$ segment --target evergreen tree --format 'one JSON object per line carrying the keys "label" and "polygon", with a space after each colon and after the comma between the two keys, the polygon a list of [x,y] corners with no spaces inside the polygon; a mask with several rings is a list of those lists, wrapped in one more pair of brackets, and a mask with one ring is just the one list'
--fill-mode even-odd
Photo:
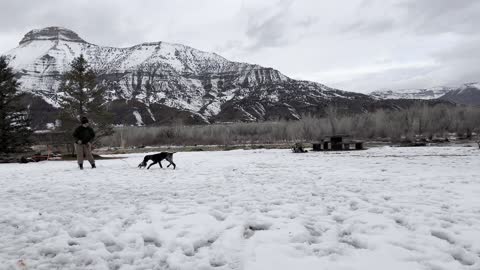
{"label": "evergreen tree", "polygon": [[19,87],[20,85],[15,78],[15,75],[10,67],[9,68],[5,57],[0,55],[0,153],[10,153],[20,151],[30,144],[30,137],[32,132],[30,128],[30,121],[28,116],[27,109],[20,104],[23,94],[19,92]]}
{"label": "evergreen tree", "polygon": [[99,83],[98,76],[90,67],[82,54],[71,62],[71,70],[64,74],[57,96],[61,108],[60,119],[62,122],[62,128],[69,135],[79,123],[79,117],[84,116],[89,118],[91,123],[95,126],[97,138],[110,135],[113,133],[112,121],[113,117],[107,110],[105,105],[106,101],[107,89],[103,84]]}

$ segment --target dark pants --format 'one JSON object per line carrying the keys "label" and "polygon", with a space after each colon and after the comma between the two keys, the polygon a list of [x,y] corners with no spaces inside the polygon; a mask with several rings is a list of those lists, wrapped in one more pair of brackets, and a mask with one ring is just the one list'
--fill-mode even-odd
{"label": "dark pants", "polygon": [[78,164],[83,164],[84,159],[84,155],[85,157],[90,163],[90,164],[94,164],[95,162],[95,161],[91,152],[91,145],[89,144],[75,144],[76,151]]}

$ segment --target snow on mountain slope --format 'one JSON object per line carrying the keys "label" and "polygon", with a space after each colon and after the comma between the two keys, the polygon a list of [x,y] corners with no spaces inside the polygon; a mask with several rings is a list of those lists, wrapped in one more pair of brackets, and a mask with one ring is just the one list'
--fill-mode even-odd
{"label": "snow on mountain slope", "polygon": [[476,82],[466,83],[458,87],[436,87],[425,89],[413,89],[391,90],[374,91],[370,93],[371,96],[380,100],[387,99],[414,99],[433,100],[433,99],[450,102],[458,104],[480,106],[480,83]]}
{"label": "snow on mountain slope", "polygon": [[[93,68],[104,73],[120,73],[140,70],[145,71],[145,67],[169,73],[190,73],[198,76],[203,74],[240,72],[242,76],[238,80],[248,79],[261,81],[272,80],[287,80],[288,78],[277,71],[250,64],[231,62],[222,57],[212,53],[203,52],[184,45],[161,42],[145,43],[126,48],[103,47],[88,43],[81,39],[64,38],[68,36],[77,36],[77,34],[67,29],[55,27],[50,27],[39,30],[31,31],[23,38],[18,47],[6,53],[10,60],[10,65],[15,69],[21,71],[21,74],[33,76],[33,82],[37,77],[64,73],[69,69],[69,65],[73,59],[81,54],[85,56]],[[28,81],[24,83],[24,88],[33,90],[33,86],[39,86],[39,84],[33,85]],[[56,89],[48,89],[53,91]]]}
{"label": "snow on mountain slope", "polygon": [[480,106],[480,83],[476,82],[474,83],[467,83],[457,89],[451,91],[440,97],[440,99],[452,102],[459,104],[468,105]]}
{"label": "snow on mountain slope", "polygon": [[420,89],[410,89],[388,90],[380,90],[371,92],[370,95],[377,98],[382,99],[436,99],[442,96],[448,92],[454,89],[450,87],[432,87],[434,88]]}

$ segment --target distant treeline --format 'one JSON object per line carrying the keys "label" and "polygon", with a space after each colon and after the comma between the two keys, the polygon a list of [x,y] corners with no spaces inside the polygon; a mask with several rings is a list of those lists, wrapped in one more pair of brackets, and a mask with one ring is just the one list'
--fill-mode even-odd
{"label": "distant treeline", "polygon": [[305,116],[300,120],[294,121],[287,121],[219,124],[196,126],[182,126],[126,127],[116,128],[113,135],[103,140],[103,145],[126,147],[147,145],[215,145],[250,144],[261,144],[291,142],[310,142],[317,141],[326,136],[334,134],[347,134],[359,139],[387,139],[394,142],[404,139],[411,139],[419,135],[427,137],[442,137],[449,133],[456,133],[465,136],[480,132],[480,108],[439,104],[435,106],[416,105],[404,110],[380,110],[373,113],[368,113],[352,115],[340,115],[334,107],[328,108],[326,116],[321,118]]}

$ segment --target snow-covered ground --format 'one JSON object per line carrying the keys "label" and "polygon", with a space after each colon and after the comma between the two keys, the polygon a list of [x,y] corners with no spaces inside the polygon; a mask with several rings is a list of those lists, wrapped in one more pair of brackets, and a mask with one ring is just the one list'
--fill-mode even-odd
{"label": "snow-covered ground", "polygon": [[386,147],[356,152],[315,152],[294,155],[287,150],[261,150],[216,152],[175,153],[176,170],[153,167],[149,171],[136,168],[143,155],[129,155],[122,159],[98,161],[98,169],[77,170],[75,162],[52,161],[33,164],[18,164],[0,165],[0,269],[286,269],[480,269],[480,150],[466,147],[390,148]]}

